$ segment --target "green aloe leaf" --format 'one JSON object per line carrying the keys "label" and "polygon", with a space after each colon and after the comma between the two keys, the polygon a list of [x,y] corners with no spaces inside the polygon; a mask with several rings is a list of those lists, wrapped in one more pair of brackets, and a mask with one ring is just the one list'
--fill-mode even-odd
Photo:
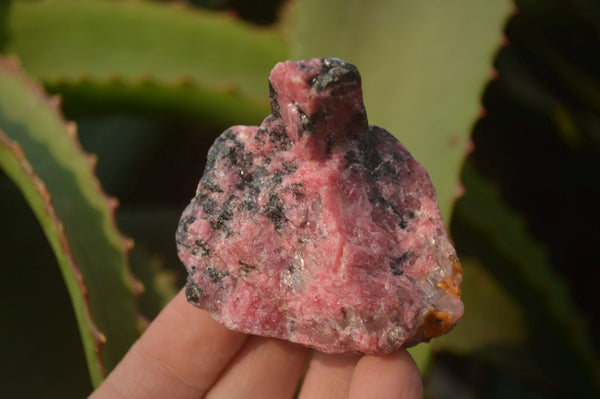
{"label": "green aloe leaf", "polygon": [[503,26],[511,8],[511,0],[495,0],[491,1],[469,0],[448,1],[442,0],[378,0],[374,1],[354,0],[300,0],[292,14],[292,54],[294,58],[310,58],[320,56],[339,57],[355,64],[361,71],[365,101],[370,123],[382,126],[400,139],[428,171],[436,188],[443,216],[449,220],[460,171],[471,130],[480,109],[480,96],[489,79],[494,55],[501,42]]}
{"label": "green aloe leaf", "polygon": [[532,345],[543,370],[571,396],[583,397],[594,396],[593,392],[600,393],[600,362],[583,318],[560,277],[553,269],[549,258],[542,245],[531,236],[521,218],[503,203],[497,189],[476,170],[471,164],[467,164],[463,173],[466,195],[457,203],[453,233],[459,247],[478,257],[481,261],[511,293],[522,306]]}
{"label": "green aloe leaf", "polygon": [[5,366],[0,376],[3,398],[45,398],[78,399],[86,397],[92,389],[79,331],[70,299],[53,252],[34,214],[19,189],[0,169],[0,247],[3,283],[0,292],[2,327],[0,331],[0,348]]}
{"label": "green aloe leaf", "polygon": [[5,31],[8,39],[2,48],[4,52],[18,55],[27,71],[43,81],[46,85],[67,95],[65,100],[68,107],[79,110],[87,104],[87,110],[125,109],[152,114],[157,112],[189,117],[202,118],[222,124],[223,120],[241,123],[261,121],[268,113],[267,90],[267,76],[274,64],[287,56],[287,50],[283,39],[273,31],[245,24],[227,15],[195,9],[181,5],[148,2],[91,0],[85,2],[69,0],[45,0],[32,2],[14,2],[7,11]]}
{"label": "green aloe leaf", "polygon": [[120,114],[125,112],[152,120],[162,120],[180,122],[199,122],[206,128],[221,128],[235,124],[259,124],[270,111],[267,99],[268,87],[264,84],[263,96],[259,98],[250,97],[234,90],[203,87],[179,83],[169,84],[157,80],[143,81],[110,80],[87,78],[83,80],[57,80],[43,79],[48,92],[60,94],[63,99],[63,108],[68,115],[87,116],[102,116],[109,113]]}
{"label": "green aloe leaf", "polygon": [[[368,1],[360,0],[299,0],[290,13],[292,58],[309,58],[327,56],[342,58],[356,65],[361,72],[365,102],[370,123],[383,127],[398,137],[427,170],[437,191],[440,208],[445,220],[449,220],[459,182],[459,173],[465,155],[472,126],[480,111],[480,95],[489,79],[494,55],[501,42],[503,25],[511,9],[511,2],[507,0],[481,1],[475,0],[443,1],[407,0],[403,1],[385,0]],[[431,346],[421,345],[411,350],[422,370],[426,370],[431,351]]]}
{"label": "green aloe leaf", "polygon": [[36,215],[57,259],[74,307],[93,384],[98,385],[104,377],[118,362],[139,334],[135,293],[140,289],[128,271],[126,241],[117,230],[114,218],[114,204],[103,194],[90,166],[90,158],[83,153],[76,138],[75,125],[65,122],[58,109],[58,102],[46,95],[39,85],[27,77],[13,59],[0,59],[0,162],[0,166],[20,189]]}

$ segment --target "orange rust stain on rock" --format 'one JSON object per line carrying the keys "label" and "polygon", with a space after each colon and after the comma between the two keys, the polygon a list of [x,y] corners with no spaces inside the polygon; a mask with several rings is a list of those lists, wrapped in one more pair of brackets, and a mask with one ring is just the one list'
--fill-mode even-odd
{"label": "orange rust stain on rock", "polygon": [[461,288],[462,278],[463,274],[461,265],[459,261],[455,256],[451,255],[450,259],[452,263],[453,274],[448,278],[440,281],[437,285],[448,293],[457,297],[460,297],[461,293]]}
{"label": "orange rust stain on rock", "polygon": [[454,325],[452,316],[448,313],[444,311],[432,308],[425,317],[423,324],[423,333],[425,339],[429,339],[440,336],[444,334],[450,330]]}
{"label": "orange rust stain on rock", "polygon": [[449,259],[451,260],[453,268],[454,273],[461,276],[461,278],[463,273],[462,268],[460,262],[456,256],[452,255],[450,255]]}

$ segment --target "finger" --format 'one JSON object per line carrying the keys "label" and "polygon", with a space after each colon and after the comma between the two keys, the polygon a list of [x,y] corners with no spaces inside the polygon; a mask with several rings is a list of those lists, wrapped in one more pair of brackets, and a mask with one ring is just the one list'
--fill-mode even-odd
{"label": "finger", "polygon": [[312,399],[327,398],[325,399],[347,398],[353,371],[360,357],[355,355],[350,356],[346,355],[330,355],[320,352],[315,351],[309,363],[299,397],[299,399]]}
{"label": "finger", "polygon": [[207,395],[206,399],[237,398],[291,398],[295,390],[301,374],[308,351],[307,349],[295,344],[280,340],[261,337],[250,337],[245,346],[236,356]]}
{"label": "finger", "polygon": [[242,347],[247,338],[246,335],[228,330],[216,322],[205,312],[187,303],[183,292],[180,292],[162,311],[106,380],[92,396],[94,398],[162,398],[169,397],[185,399],[201,397],[210,387]]}
{"label": "finger", "polygon": [[349,399],[359,399],[376,398],[385,399],[389,398],[400,399],[418,399],[423,398],[423,392],[422,379],[419,371],[412,357],[404,350],[396,353],[381,357],[367,356],[363,357],[358,363],[355,369],[350,386]]}

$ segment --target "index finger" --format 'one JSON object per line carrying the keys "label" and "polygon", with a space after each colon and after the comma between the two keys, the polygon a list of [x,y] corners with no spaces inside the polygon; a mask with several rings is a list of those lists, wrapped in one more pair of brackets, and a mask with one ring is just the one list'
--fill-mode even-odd
{"label": "index finger", "polygon": [[229,330],[216,322],[209,314],[188,304],[183,289],[161,312],[99,388],[90,397],[94,399],[109,398],[163,398],[167,397],[178,398],[197,398],[204,395],[247,340],[247,335]]}

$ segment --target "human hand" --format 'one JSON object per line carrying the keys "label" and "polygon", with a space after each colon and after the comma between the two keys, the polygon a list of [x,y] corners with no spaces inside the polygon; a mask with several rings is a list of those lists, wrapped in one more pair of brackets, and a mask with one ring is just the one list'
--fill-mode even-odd
{"label": "human hand", "polygon": [[310,357],[299,398],[355,399],[364,398],[422,398],[422,380],[416,365],[408,353],[404,350],[390,355],[378,357],[368,356],[327,355],[283,340],[247,335],[229,330],[216,322],[205,312],[186,303],[184,292],[180,292],[157,317],[104,382],[89,398],[95,399],[112,398],[144,399],[165,398],[180,399],[195,398],[292,398],[308,356]]}

